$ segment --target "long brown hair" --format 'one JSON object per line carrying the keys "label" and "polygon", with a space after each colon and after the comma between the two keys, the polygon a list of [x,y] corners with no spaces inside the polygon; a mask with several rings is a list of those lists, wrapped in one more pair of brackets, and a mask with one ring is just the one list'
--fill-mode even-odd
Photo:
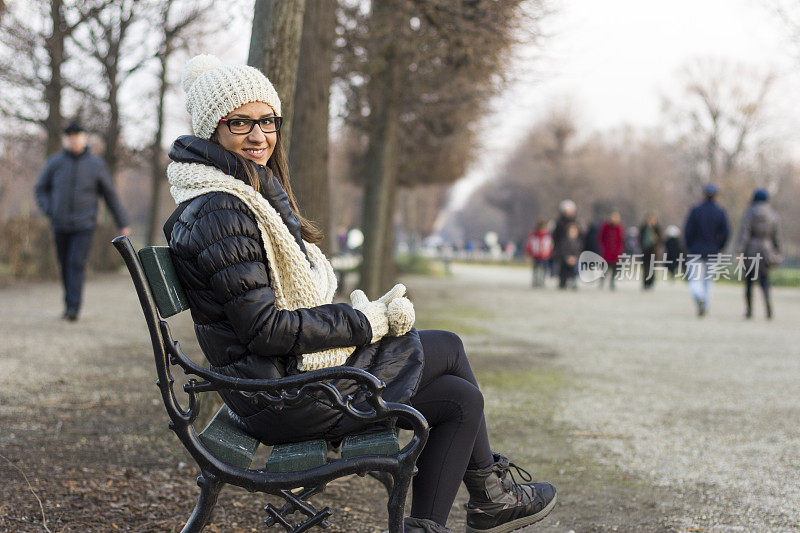
{"label": "long brown hair", "polygon": [[[276,145],[266,165],[273,173],[285,191],[292,211],[299,220],[301,228],[301,236],[305,241],[316,244],[320,243],[323,239],[323,233],[314,222],[302,216],[298,208],[291,186],[289,176],[289,169],[285,153],[282,147],[281,132],[278,130]],[[256,171],[245,157],[235,152],[231,152],[237,159],[245,170],[248,182],[255,191],[260,192],[260,181]],[[210,140],[219,144],[216,130],[211,136]]]}

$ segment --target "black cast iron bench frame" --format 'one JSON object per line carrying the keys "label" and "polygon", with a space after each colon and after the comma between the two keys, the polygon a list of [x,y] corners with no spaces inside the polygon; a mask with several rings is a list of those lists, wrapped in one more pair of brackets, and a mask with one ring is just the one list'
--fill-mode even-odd
{"label": "black cast iron bench frame", "polygon": [[[281,508],[266,505],[266,525],[282,525],[289,533],[299,533],[315,527],[327,528],[332,511],[327,507],[319,511],[308,501],[309,497],[322,491],[328,482],[352,474],[363,476],[369,473],[383,482],[388,492],[388,525],[390,533],[402,533],[405,502],[411,479],[416,471],[415,462],[427,439],[429,428],[423,416],[410,406],[384,401],[381,396],[385,384],[370,373],[353,367],[333,367],[279,379],[245,379],[228,377],[214,372],[191,360],[172,337],[166,318],[189,308],[173,270],[167,247],[147,247],[136,253],[128,238],[120,235],[112,243],[123,258],[132,278],[148,327],[153,347],[158,378],[157,383],[170,420],[169,426],[199,466],[201,473],[197,480],[200,490],[198,501],[182,532],[201,532],[210,518],[220,490],[227,484],[280,497],[287,501]],[[238,391],[278,407],[302,401],[308,395],[321,396],[347,416],[370,422],[399,421],[413,431],[410,441],[400,450],[394,431],[394,446],[387,446],[385,435],[346,437],[339,459],[319,459],[319,452],[313,455],[317,463],[309,462],[311,446],[319,447],[320,441],[274,447],[265,468],[249,468],[259,442],[232,423],[226,406],[222,407],[202,433],[196,433],[193,424],[198,414],[200,393],[222,390]],[[333,385],[332,380],[348,380],[356,384],[367,400],[369,408],[357,408],[352,403],[353,397],[344,395]],[[190,378],[183,388],[187,396],[187,408],[182,407],[174,388],[172,366],[178,366]],[[296,523],[289,516],[297,512],[306,517]]]}

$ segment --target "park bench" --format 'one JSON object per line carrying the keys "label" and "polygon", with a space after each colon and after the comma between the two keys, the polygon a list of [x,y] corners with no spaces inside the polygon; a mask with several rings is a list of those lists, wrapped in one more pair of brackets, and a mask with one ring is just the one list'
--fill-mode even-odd
{"label": "park bench", "polygon": [[[191,360],[172,337],[167,318],[188,309],[187,301],[175,273],[167,247],[146,247],[136,252],[128,238],[120,235],[112,242],[123,258],[132,278],[148,326],[154,353],[159,387],[169,419],[169,426],[199,466],[200,496],[182,532],[201,532],[210,518],[220,490],[227,484],[283,498],[287,502],[278,508],[269,503],[265,508],[267,525],[283,526],[287,532],[298,533],[316,527],[329,528],[331,508],[316,509],[309,497],[322,492],[329,481],[353,474],[371,474],[383,483],[388,493],[388,528],[391,533],[402,533],[405,502],[411,479],[416,471],[415,462],[427,439],[428,425],[421,413],[406,405],[384,401],[381,396],[385,383],[366,371],[352,367],[333,367],[278,379],[253,379],[231,378],[215,372]],[[220,390],[238,391],[278,407],[299,403],[312,394],[318,399],[322,394],[330,404],[348,416],[371,423],[390,422],[390,429],[372,433],[347,436],[337,447],[341,455],[328,453],[332,445],[321,440],[273,446],[265,466],[251,469],[254,455],[260,443],[236,424],[227,407],[223,406],[198,435],[193,424],[198,415],[201,394]],[[335,387],[342,379],[357,384],[364,402],[355,404],[353,395],[344,395]],[[174,390],[173,367],[177,367],[190,377],[183,388],[185,398]],[[400,449],[396,421],[413,431],[409,442]]]}

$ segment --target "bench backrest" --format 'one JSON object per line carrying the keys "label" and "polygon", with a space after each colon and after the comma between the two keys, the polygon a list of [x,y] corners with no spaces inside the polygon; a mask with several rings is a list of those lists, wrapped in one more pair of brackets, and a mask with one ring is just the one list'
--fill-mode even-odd
{"label": "bench backrest", "polygon": [[189,304],[175,271],[170,255],[169,246],[148,246],[139,250],[138,255],[157,306],[160,315],[165,318],[175,315],[189,308]]}

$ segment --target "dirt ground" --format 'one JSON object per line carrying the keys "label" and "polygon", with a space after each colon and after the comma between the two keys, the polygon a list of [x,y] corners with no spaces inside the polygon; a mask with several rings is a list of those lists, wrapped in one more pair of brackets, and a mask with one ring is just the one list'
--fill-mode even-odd
{"label": "dirt ground", "polygon": [[[631,283],[610,294],[587,285],[576,292],[528,289],[528,270],[457,265],[452,278],[406,278],[417,311],[419,327],[449,329],[461,334],[483,389],[493,447],[541,478],[557,485],[560,503],[550,517],[525,531],[569,532],[624,531],[800,531],[798,461],[800,448],[798,390],[800,290],[776,290],[776,320],[742,321],[739,287],[717,285],[710,315],[701,322],[693,316],[685,286],[662,284],[646,295]],[[59,320],[61,291],[55,282],[18,285],[0,289],[0,531],[179,531],[195,502],[197,467],[168,429],[157,387],[145,324],[129,279],[123,274],[94,277],[88,282],[84,315],[75,324]],[[379,532],[385,524],[383,488],[374,480],[355,477],[335,482],[315,500],[334,509],[332,532]],[[265,497],[229,487],[223,492],[208,531],[263,531]],[[198,354],[188,317],[179,317],[172,325],[187,352]],[[463,532],[465,493],[461,493],[447,525]]]}

